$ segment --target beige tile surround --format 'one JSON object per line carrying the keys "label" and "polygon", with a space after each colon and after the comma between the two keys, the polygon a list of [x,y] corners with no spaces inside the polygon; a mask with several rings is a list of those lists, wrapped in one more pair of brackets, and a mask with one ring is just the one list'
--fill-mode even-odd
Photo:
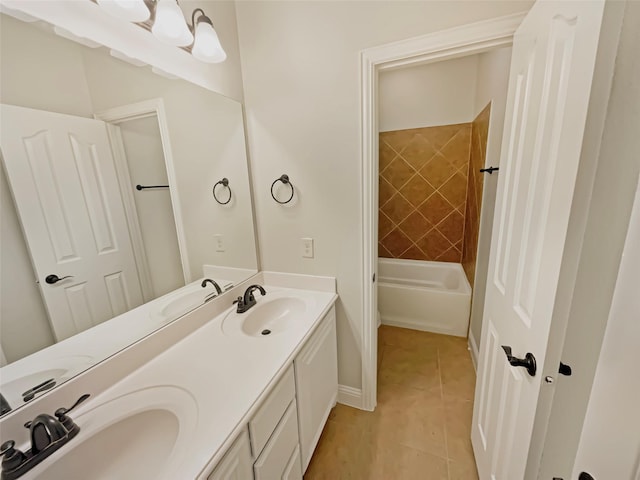
{"label": "beige tile surround", "polygon": [[471,123],[465,123],[380,133],[379,143],[379,257],[461,262],[471,133]]}
{"label": "beige tile surround", "polygon": [[338,404],[332,411],[305,476],[305,480],[384,480],[478,480],[470,440],[475,374],[466,343],[466,339],[398,328],[382,325],[379,330],[378,361],[378,406],[374,412],[366,412]]}
{"label": "beige tile surround", "polygon": [[482,194],[483,178],[479,171],[485,164],[490,111],[490,103],[478,115],[473,122],[379,133],[379,257],[462,263],[472,286],[475,268]]}

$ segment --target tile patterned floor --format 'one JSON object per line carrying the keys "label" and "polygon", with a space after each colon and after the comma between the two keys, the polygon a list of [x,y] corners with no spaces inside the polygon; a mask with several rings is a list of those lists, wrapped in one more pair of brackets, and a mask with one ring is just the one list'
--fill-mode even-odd
{"label": "tile patterned floor", "polygon": [[305,480],[415,480],[478,480],[470,440],[470,434],[475,377],[466,339],[386,326],[382,325],[378,331],[378,405],[375,412],[366,412],[338,404],[332,411],[305,476]]}

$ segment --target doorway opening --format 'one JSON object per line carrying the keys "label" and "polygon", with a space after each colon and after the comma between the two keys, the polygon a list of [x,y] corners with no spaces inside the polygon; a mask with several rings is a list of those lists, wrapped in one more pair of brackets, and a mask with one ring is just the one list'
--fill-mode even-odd
{"label": "doorway opening", "polygon": [[[372,411],[377,403],[378,286],[375,273],[383,280],[386,272],[378,269],[379,239],[381,255],[407,257],[411,252],[422,255],[420,260],[409,259],[391,260],[406,262],[424,262],[429,243],[438,248],[429,253],[439,259],[452,258],[455,253],[461,261],[462,255],[470,157],[471,125],[492,97],[476,112],[475,97],[476,84],[466,93],[470,100],[466,108],[469,113],[464,120],[449,121],[452,116],[437,118],[439,112],[425,124],[408,124],[409,115],[402,120],[394,119],[394,100],[390,96],[389,109],[383,110],[381,91],[385,84],[384,75],[388,75],[389,84],[408,82],[421,83],[417,75],[408,80],[403,71],[434,68],[439,64],[470,62],[464,58],[502,50],[505,58],[509,57],[508,48],[512,44],[514,32],[525,15],[517,14],[375,48],[363,52],[361,65],[363,101],[362,105],[363,137],[363,212],[364,226],[363,251],[364,309],[361,407]],[[397,159],[413,141],[419,145],[412,145],[407,152],[420,154],[420,141],[425,149],[421,154],[428,156],[426,148],[430,149],[430,161],[459,131],[450,126],[466,123],[460,138],[468,138],[466,159],[462,154],[462,164],[453,165],[448,159],[444,165],[452,167],[447,178],[438,180],[426,170],[421,172],[425,165],[413,165],[404,158]],[[439,200],[442,207],[448,205],[450,210],[441,209],[440,218],[428,218],[417,209],[435,193],[431,202]],[[445,190],[458,183],[461,189],[456,195],[465,197],[451,205],[438,189],[454,176],[455,180]],[[459,220],[445,229],[451,235],[457,227],[459,237],[451,243],[436,226],[451,215],[448,221]],[[447,112],[446,102],[427,88],[421,91],[428,104],[439,103],[445,105],[439,109]],[[400,191],[404,188],[413,191],[416,185],[424,187],[426,198],[413,197],[413,203]],[[413,242],[400,226],[411,214],[419,222],[409,222],[404,225],[408,231],[416,224]],[[492,142],[491,160],[499,156],[500,140]],[[437,134],[429,140],[419,131],[420,127],[429,128]],[[460,266],[458,271],[461,287],[468,281]],[[400,200],[399,204],[384,206],[395,196]],[[466,329],[464,319],[458,329],[459,334]],[[378,186],[383,184],[387,191],[381,191],[379,200]],[[496,183],[497,174],[492,174],[492,183]],[[432,238],[439,238],[441,243],[437,245]],[[491,132],[501,132],[497,125]],[[503,105],[493,111],[505,110]],[[478,214],[478,225],[483,221]],[[385,110],[387,119],[381,119]],[[502,116],[494,115],[495,120]]]}

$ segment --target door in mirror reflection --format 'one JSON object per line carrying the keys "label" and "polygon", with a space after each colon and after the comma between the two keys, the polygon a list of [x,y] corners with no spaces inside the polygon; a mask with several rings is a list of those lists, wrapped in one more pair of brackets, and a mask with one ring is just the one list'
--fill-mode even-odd
{"label": "door in mirror reflection", "polygon": [[142,304],[143,299],[113,159],[104,122],[79,117],[12,106],[2,105],[1,143],[7,174],[55,339],[60,341]]}

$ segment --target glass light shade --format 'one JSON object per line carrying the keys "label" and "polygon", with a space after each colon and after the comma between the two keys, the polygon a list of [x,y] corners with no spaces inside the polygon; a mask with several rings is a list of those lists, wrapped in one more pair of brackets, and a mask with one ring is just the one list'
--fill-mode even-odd
{"label": "glass light shade", "polygon": [[150,15],[150,9],[145,5],[144,0],[97,0],[98,5],[110,14],[118,18],[132,22],[143,22],[149,19]]}
{"label": "glass light shade", "polygon": [[195,31],[195,38],[192,50],[192,55],[198,60],[209,63],[218,63],[223,61],[227,58],[226,54],[212,25],[205,21],[198,21]]}
{"label": "glass light shade", "polygon": [[162,42],[175,46],[189,46],[193,41],[193,36],[187,25],[182,11],[175,0],[158,0],[155,15],[155,20],[152,29],[152,33]]}

